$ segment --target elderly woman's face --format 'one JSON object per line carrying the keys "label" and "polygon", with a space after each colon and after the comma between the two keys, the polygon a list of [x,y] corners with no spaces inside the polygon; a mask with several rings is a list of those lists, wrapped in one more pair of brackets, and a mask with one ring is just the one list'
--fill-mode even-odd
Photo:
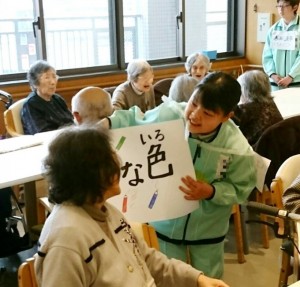
{"label": "elderly woman's face", "polygon": [[193,64],[191,68],[191,76],[199,81],[203,79],[204,77],[208,72],[208,68],[206,64],[201,58],[197,58],[197,59]]}
{"label": "elderly woman's face", "polygon": [[57,81],[58,81],[58,77],[55,71],[50,69],[51,70],[49,70],[41,75],[39,79],[39,85],[36,86],[37,91],[40,96],[49,98],[50,97],[55,93],[56,89]]}
{"label": "elderly woman's face", "polygon": [[139,91],[144,92],[149,92],[152,85],[153,84],[154,76],[152,71],[148,71],[142,74],[138,77],[136,82],[134,82],[134,85]]}

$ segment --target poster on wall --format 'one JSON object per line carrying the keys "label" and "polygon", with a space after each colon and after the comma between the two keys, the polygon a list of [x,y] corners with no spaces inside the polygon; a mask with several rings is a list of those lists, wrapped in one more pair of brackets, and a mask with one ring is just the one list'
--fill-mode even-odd
{"label": "poster on wall", "polygon": [[272,14],[270,13],[257,13],[257,42],[265,42],[266,40],[268,31],[272,24]]}

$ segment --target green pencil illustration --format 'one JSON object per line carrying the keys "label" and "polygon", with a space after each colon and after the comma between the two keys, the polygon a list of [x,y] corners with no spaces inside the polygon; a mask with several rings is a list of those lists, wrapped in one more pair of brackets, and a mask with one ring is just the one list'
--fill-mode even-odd
{"label": "green pencil illustration", "polygon": [[117,150],[121,150],[120,149],[124,143],[126,139],[126,137],[122,136],[119,141],[116,147]]}

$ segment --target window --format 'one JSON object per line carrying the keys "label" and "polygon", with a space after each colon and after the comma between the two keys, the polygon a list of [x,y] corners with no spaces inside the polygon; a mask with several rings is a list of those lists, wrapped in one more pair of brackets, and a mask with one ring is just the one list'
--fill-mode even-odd
{"label": "window", "polygon": [[92,67],[116,64],[116,57],[112,53],[113,51],[109,48],[112,46],[111,42],[114,28],[110,22],[110,8],[108,0],[66,0],[62,1],[58,0],[43,0],[44,21],[46,49],[46,59],[57,69],[72,69],[86,67]]}
{"label": "window", "polygon": [[23,1],[14,0],[8,1],[0,0],[0,77],[4,74],[11,74],[25,71],[29,68],[29,63],[36,60],[36,46],[32,28],[33,10],[33,5],[32,0],[21,0]]}
{"label": "window", "polygon": [[168,58],[173,58],[178,56],[178,45],[177,38],[178,30],[176,24],[176,15],[179,13],[178,0],[163,0],[123,0],[123,12],[124,34],[125,56],[125,62],[129,62],[132,58],[143,58],[149,60],[160,60]]}
{"label": "window", "polygon": [[38,59],[46,59],[58,70],[60,75],[72,75],[96,72],[123,70],[132,58],[143,58],[149,61],[152,65],[174,63],[181,63],[191,52],[206,50],[217,50],[219,56],[237,56],[243,53],[244,45],[238,45],[236,40],[239,34],[244,38],[245,16],[245,0],[218,0],[218,6],[215,1],[207,0],[67,0],[62,1],[58,0],[0,0],[0,81],[25,79],[25,74],[31,64]]}
{"label": "window", "polygon": [[[218,1],[217,6],[215,1],[200,1],[195,0],[191,1],[186,1],[186,49],[187,55],[195,51],[195,49],[200,50],[216,50],[219,52],[227,52],[227,39],[228,23],[227,19],[228,11],[228,5],[227,0]],[[206,29],[202,29],[202,27],[206,27]],[[195,31],[200,31],[196,34]],[[197,37],[194,35],[197,34]]]}

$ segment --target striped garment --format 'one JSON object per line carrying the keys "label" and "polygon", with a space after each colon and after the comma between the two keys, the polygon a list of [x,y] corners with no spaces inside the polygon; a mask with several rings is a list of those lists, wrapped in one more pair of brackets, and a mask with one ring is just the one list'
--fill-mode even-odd
{"label": "striped garment", "polygon": [[284,207],[284,208],[290,212],[300,214],[300,175],[298,175],[298,177],[294,180],[289,188],[284,191],[282,199]]}

